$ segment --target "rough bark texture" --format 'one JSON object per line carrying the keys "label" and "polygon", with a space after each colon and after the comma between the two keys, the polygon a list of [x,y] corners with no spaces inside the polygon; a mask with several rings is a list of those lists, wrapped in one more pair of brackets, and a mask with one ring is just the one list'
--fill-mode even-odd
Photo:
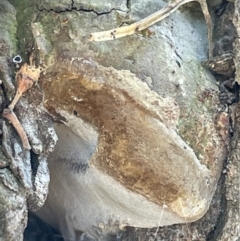
{"label": "rough bark texture", "polygon": [[[240,216],[239,212],[240,208],[240,186],[239,182],[240,178],[239,165],[239,154],[240,149],[239,140],[240,121],[239,116],[240,107],[238,103],[235,107],[234,105],[232,111],[236,115],[234,132],[231,144],[231,147],[228,158],[227,171],[225,186],[226,190],[225,197],[226,201],[226,205],[224,209],[224,213],[221,223],[223,228],[220,233],[216,240],[220,241],[229,240],[240,240]],[[234,60],[236,69],[235,80],[239,83],[240,75],[239,77],[240,69],[239,62],[240,64],[239,57],[240,53],[239,49],[240,45],[239,38],[237,37],[234,42],[233,48],[234,50],[235,56]],[[240,10],[240,2],[237,0],[234,1],[235,5],[235,9],[233,17],[233,23],[236,29],[237,36],[239,36],[240,30],[240,22],[239,18]]]}
{"label": "rough bark texture", "polygon": [[[16,112],[19,119],[23,125],[31,144],[32,150],[23,150],[21,142],[15,131],[11,125],[6,119],[1,121],[2,130],[1,161],[0,170],[1,184],[0,191],[1,219],[0,240],[23,240],[23,232],[26,227],[28,210],[37,210],[42,206],[47,196],[48,191],[49,175],[47,160],[48,154],[52,151],[57,139],[53,126],[52,120],[45,110],[42,105],[42,101],[41,90],[36,91],[32,91],[30,95],[35,95],[27,99],[21,100],[17,105]],[[9,103],[8,99],[14,92],[14,86],[12,82],[14,78],[14,66],[11,62],[12,56],[17,53],[16,29],[17,25],[16,18],[16,13],[14,7],[6,1],[1,1],[0,11],[1,21],[0,25],[1,31],[1,51],[0,62],[3,85],[1,87],[1,113]]]}
{"label": "rough bark texture", "polygon": [[[206,61],[208,48],[206,26],[199,4],[190,4],[154,26],[133,36],[109,42],[97,43],[87,41],[90,33],[111,28],[136,21],[163,7],[165,1],[113,1],[53,1],[41,0],[5,1],[1,3],[0,13],[1,43],[0,66],[3,81],[2,94],[2,109],[7,106],[14,91],[14,67],[10,59],[19,52],[26,63],[32,51],[38,64],[44,64],[47,68],[38,85],[33,88],[18,103],[15,111],[27,134],[32,150],[23,150],[19,139],[11,125],[4,120],[2,124],[2,158],[0,164],[1,189],[0,198],[1,229],[0,240],[23,240],[23,233],[27,220],[27,210],[36,210],[43,206],[48,192],[49,175],[47,159],[49,163],[51,179],[49,196],[45,205],[38,213],[45,221],[63,233],[65,239],[84,240],[94,239],[105,240],[239,240],[239,208],[238,137],[239,131],[238,104],[225,109],[219,104],[217,87],[213,75],[201,65],[201,61]],[[219,0],[208,2],[215,23],[214,40],[214,55],[218,56],[235,51],[236,80],[238,81],[239,43],[236,37],[234,50],[231,45],[239,29],[239,6],[231,2]],[[232,76],[234,69],[231,65],[226,71],[217,74],[216,79],[221,82]],[[31,234],[32,229],[28,228],[25,241],[36,240],[40,235]],[[202,219],[194,223],[164,227],[157,227],[176,223],[185,223],[199,219],[205,214]],[[55,152],[48,158],[57,141],[55,129],[59,137]],[[223,162],[227,157],[228,163],[221,177]],[[54,232],[50,232],[47,241],[56,238]],[[56,124],[54,131],[53,120],[49,113],[62,125]],[[231,130],[234,130],[231,145],[229,143]],[[138,229],[134,227],[156,227],[152,229]],[[234,26],[231,20],[235,10]],[[124,226],[133,226],[121,231]],[[38,227],[44,226],[39,222]]]}

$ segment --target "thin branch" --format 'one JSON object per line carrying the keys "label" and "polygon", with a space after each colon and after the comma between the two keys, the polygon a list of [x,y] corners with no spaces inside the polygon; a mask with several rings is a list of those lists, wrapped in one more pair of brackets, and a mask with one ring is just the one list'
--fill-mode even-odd
{"label": "thin branch", "polygon": [[4,110],[2,115],[11,122],[14,127],[16,130],[21,139],[23,146],[24,149],[30,150],[31,148],[26,134],[23,128],[15,114],[10,108]]}
{"label": "thin branch", "polygon": [[130,25],[117,28],[106,31],[91,33],[90,37],[90,41],[103,41],[112,40],[133,34],[143,30],[160,21],[167,17],[181,6],[185,4],[194,1],[198,1],[201,6],[204,15],[208,30],[209,52],[209,58],[212,58],[212,25],[211,16],[210,16],[206,2],[206,0],[178,0],[168,5],[164,8],[141,20],[137,22]]}

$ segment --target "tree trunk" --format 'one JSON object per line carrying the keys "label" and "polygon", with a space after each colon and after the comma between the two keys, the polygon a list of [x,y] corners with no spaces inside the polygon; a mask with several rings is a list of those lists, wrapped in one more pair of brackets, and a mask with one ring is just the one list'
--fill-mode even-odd
{"label": "tree trunk", "polygon": [[[208,5],[213,23],[213,59],[207,59],[210,54],[207,11],[194,1],[186,4],[158,23],[143,30],[135,29],[135,34],[116,39],[119,26],[127,26],[161,9],[173,9],[179,1],[126,1],[74,1],[21,0],[3,0],[0,4],[1,53],[0,58],[1,87],[2,135],[0,182],[1,225],[0,240],[23,240],[23,233],[27,225],[28,211],[35,212],[45,223],[30,215],[24,241],[41,239],[36,229],[43,230],[41,236],[50,241],[57,237],[55,231],[42,227],[49,225],[61,233],[65,240],[234,240],[240,239],[239,210],[238,137],[240,121],[238,117],[238,85],[234,84],[235,70],[237,83],[239,73],[238,58],[239,2],[221,0],[209,1]],[[92,33],[112,29],[109,37],[112,41],[94,42]],[[30,151],[22,135],[14,125],[15,119],[10,122],[6,113],[17,116],[29,143]],[[21,83],[27,84],[26,90],[15,106],[9,105]],[[34,228],[33,222],[37,223],[38,228]],[[233,52],[235,56],[233,65]]]}

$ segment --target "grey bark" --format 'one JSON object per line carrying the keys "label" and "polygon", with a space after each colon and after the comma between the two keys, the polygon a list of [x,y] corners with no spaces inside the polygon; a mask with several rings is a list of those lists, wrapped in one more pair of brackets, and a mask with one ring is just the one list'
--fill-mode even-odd
{"label": "grey bark", "polygon": [[[37,92],[35,96],[35,101],[30,103],[26,98],[18,103],[18,115],[21,122],[26,124],[30,141],[32,144],[32,152],[23,149],[21,142],[14,129],[8,121],[1,119],[2,134],[0,178],[1,177],[0,197],[1,209],[1,217],[0,240],[23,240],[23,233],[27,223],[28,210],[35,210],[42,206],[47,196],[48,191],[49,175],[47,164],[47,155],[52,151],[57,139],[51,119],[41,105],[41,93]],[[8,103],[14,93],[14,66],[12,62],[12,58],[17,52],[17,40],[16,36],[17,30],[16,12],[14,7],[7,1],[1,1],[0,6],[1,45],[0,62],[1,73],[3,84],[1,87],[1,113]],[[41,122],[37,123],[41,118]]]}

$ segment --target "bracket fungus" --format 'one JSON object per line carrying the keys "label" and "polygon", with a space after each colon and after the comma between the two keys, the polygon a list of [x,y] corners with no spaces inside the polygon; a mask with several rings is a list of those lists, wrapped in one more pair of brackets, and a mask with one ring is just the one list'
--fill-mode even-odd
{"label": "bracket fungus", "polygon": [[211,172],[197,157],[194,151],[180,136],[177,129],[180,111],[179,106],[170,98],[162,98],[153,91],[144,83],[133,74],[125,70],[120,71],[98,65],[92,60],[76,58],[71,60],[63,59],[61,66],[56,66],[49,70],[43,85],[45,100],[45,107],[64,124],[56,124],[56,130],[59,139],[54,152],[49,159],[49,164],[51,175],[50,192],[44,207],[37,212],[39,216],[62,232],[65,236],[77,239],[80,230],[94,236],[109,232],[114,226],[121,227],[128,225],[138,227],[153,227],[194,221],[202,217],[209,207],[216,181]]}

